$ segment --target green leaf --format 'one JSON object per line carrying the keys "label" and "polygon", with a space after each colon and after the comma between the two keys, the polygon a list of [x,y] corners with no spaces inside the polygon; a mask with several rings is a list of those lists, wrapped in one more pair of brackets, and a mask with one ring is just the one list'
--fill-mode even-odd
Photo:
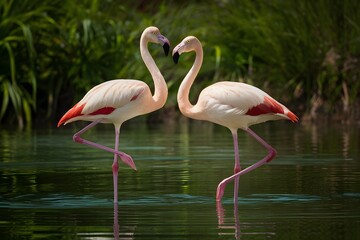
{"label": "green leaf", "polygon": [[0,119],[2,119],[5,113],[8,106],[9,100],[9,91],[7,87],[6,88],[6,84],[2,84],[2,89],[3,99],[1,107],[0,115]]}
{"label": "green leaf", "polygon": [[29,124],[30,126],[31,122],[31,109],[29,104],[27,100],[26,102],[26,99],[23,99],[22,103],[24,112],[25,114],[25,119],[28,125]]}
{"label": "green leaf", "polygon": [[11,79],[14,85],[16,85],[16,71],[15,60],[13,52],[11,47],[9,43],[7,42],[4,43],[4,44],[7,50],[9,55],[10,69],[11,75]]}

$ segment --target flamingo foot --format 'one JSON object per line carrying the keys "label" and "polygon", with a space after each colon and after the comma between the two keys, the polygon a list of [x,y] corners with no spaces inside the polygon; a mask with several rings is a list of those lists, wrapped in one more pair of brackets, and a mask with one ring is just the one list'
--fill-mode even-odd
{"label": "flamingo foot", "polygon": [[116,151],[115,154],[117,154],[124,163],[129,166],[134,170],[137,171],[137,170],[136,166],[131,156],[123,152]]}

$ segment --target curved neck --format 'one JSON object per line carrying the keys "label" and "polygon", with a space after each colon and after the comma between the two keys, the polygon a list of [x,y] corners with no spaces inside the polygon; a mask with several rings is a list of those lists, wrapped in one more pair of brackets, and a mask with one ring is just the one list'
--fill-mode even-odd
{"label": "curved neck", "polygon": [[196,55],[194,63],[182,82],[179,88],[177,96],[178,103],[180,111],[185,115],[192,112],[194,105],[191,104],[189,100],[189,95],[191,87],[201,67],[203,59],[203,51],[200,42],[194,50]]}
{"label": "curved neck", "polygon": [[168,92],[167,86],[165,81],[161,73],[154,60],[150,54],[148,48],[148,41],[144,35],[144,33],[141,37],[140,42],[140,50],[141,56],[152,77],[154,84],[154,92],[153,99],[155,104],[154,107],[155,110],[164,106],[165,103],[167,98]]}

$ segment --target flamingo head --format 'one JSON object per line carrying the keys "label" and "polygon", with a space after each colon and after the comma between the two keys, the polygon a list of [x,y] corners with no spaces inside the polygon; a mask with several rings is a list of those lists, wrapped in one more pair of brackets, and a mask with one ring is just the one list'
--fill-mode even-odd
{"label": "flamingo head", "polygon": [[189,36],[185,38],[173,49],[173,54],[172,52],[174,62],[177,64],[180,56],[182,53],[187,52],[193,51],[200,47],[201,49],[201,44],[199,40],[195,37],[193,36]]}
{"label": "flamingo head", "polygon": [[168,39],[160,33],[160,30],[156,27],[153,26],[146,28],[143,33],[143,37],[146,37],[149,42],[151,42],[159,44],[163,46],[164,52],[166,56],[168,55],[170,47],[170,43]]}

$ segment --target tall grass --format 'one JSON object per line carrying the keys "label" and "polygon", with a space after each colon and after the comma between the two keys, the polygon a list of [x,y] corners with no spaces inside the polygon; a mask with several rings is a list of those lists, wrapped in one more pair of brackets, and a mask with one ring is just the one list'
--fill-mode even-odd
{"label": "tall grass", "polygon": [[31,123],[31,113],[36,107],[37,81],[35,69],[36,54],[34,40],[34,32],[47,28],[47,26],[52,24],[52,19],[44,14],[47,10],[47,5],[36,6],[37,1],[24,1],[21,5],[16,1],[10,0],[0,1],[0,55],[2,56],[0,59],[0,99],[1,97],[0,121],[4,118],[6,112],[12,109],[13,113],[8,114],[10,121],[16,120],[21,128],[25,122]]}
{"label": "tall grass", "polygon": [[[129,40],[124,32],[127,22],[119,18],[117,19],[112,17],[112,13],[116,13],[120,16],[126,16],[125,9],[120,5],[116,5],[111,2],[104,4],[103,1],[63,1],[56,4],[59,10],[55,12],[54,17],[56,24],[56,28],[46,37],[39,43],[38,48],[39,55],[38,68],[40,86],[39,93],[46,96],[41,104],[43,109],[48,111],[44,115],[48,118],[53,119],[57,117],[58,112],[63,112],[84,94],[91,87],[116,76],[118,70],[118,66],[123,63],[124,59],[129,58],[129,52],[125,50]],[[43,52],[42,49],[48,49]]]}

